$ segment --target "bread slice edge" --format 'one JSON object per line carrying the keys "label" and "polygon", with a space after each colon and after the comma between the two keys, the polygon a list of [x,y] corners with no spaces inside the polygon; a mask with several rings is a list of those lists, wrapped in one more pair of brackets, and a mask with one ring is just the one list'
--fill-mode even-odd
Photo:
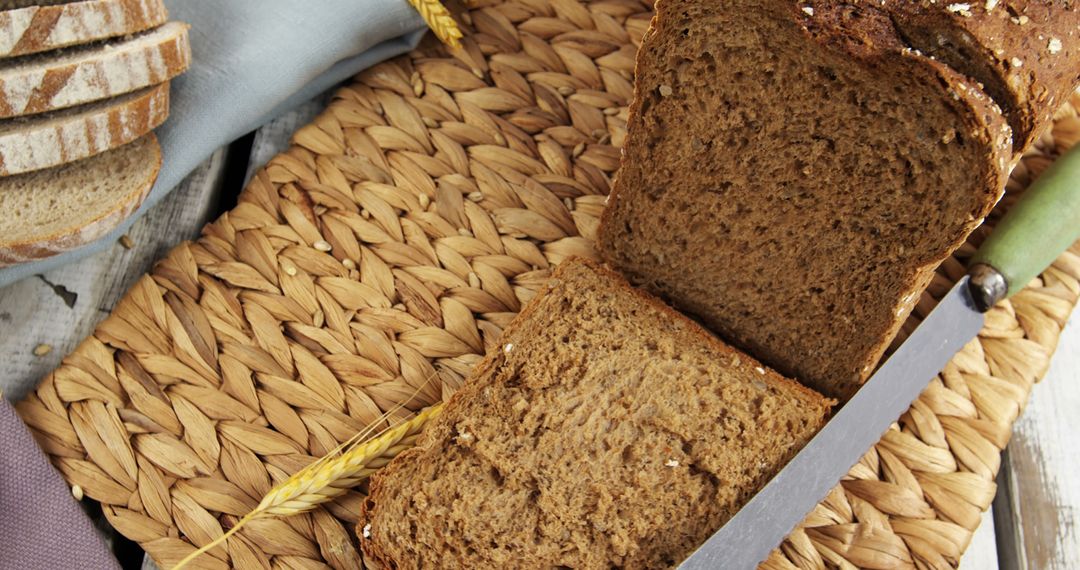
{"label": "bread slice edge", "polygon": [[0,176],[26,173],[84,159],[132,142],[160,125],[168,118],[169,110],[170,82],[160,84],[115,97],[44,114],[4,119],[0,119]]}

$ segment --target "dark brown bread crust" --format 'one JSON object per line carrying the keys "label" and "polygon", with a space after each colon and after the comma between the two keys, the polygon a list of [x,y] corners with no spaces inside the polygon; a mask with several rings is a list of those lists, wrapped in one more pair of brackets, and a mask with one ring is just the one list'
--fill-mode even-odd
{"label": "dark brown bread crust", "polygon": [[[415,447],[402,453],[387,466],[373,476],[370,482],[368,499],[363,503],[356,529],[365,562],[369,567],[391,569],[403,568],[385,548],[386,538],[365,536],[365,527],[378,516],[377,512],[384,497],[397,490],[386,485],[388,481],[392,482],[398,471],[415,461],[421,460],[427,448],[452,438],[463,409],[471,401],[483,398],[482,391],[491,384],[495,371],[504,364],[506,356],[502,350],[496,349],[486,355],[463,386],[448,401],[442,414],[427,427]],[[542,309],[544,295],[553,289],[562,287],[567,274],[585,268],[598,279],[614,284],[622,291],[631,293],[634,301],[648,306],[670,316],[672,320],[684,324],[679,333],[686,335],[687,344],[702,343],[720,361],[739,354],[743,362],[738,366],[749,369],[762,366],[756,360],[738,352],[683,315],[675,311],[657,299],[629,286],[621,275],[593,261],[579,258],[570,258],[559,265],[546,286],[525,307],[503,332],[503,339],[512,340],[526,334],[537,311]],[[778,375],[773,371],[762,368],[762,381],[777,386],[801,404],[801,410],[814,418],[812,433],[823,426],[835,401],[826,398],[806,387]],[[785,463],[798,449],[791,449],[786,454]]]}
{"label": "dark brown bread crust", "polygon": [[1050,122],[1054,112],[1080,84],[1080,2],[1073,0],[979,0],[963,3],[923,0],[887,3],[898,31],[910,46],[932,56],[981,83],[984,89],[1002,109],[1013,130],[1013,148],[1016,158],[1026,151]]}
{"label": "dark brown bread crust", "polygon": [[[933,246],[901,253],[889,264],[890,286],[867,280],[865,264],[874,261],[872,251],[890,244],[851,242],[851,266],[842,271],[844,279],[829,283],[796,280],[766,283],[775,298],[807,300],[788,312],[774,303],[736,298],[746,286],[730,274],[740,274],[746,279],[756,278],[760,267],[745,264],[741,254],[718,238],[715,244],[716,253],[730,252],[731,261],[720,274],[692,274],[698,264],[680,273],[665,266],[681,254],[668,247],[659,261],[654,260],[659,229],[630,228],[626,223],[650,216],[665,192],[690,192],[685,183],[698,175],[675,169],[670,181],[641,182],[656,177],[649,172],[673,169],[650,153],[666,129],[689,139],[693,129],[671,120],[672,106],[650,112],[649,105],[664,105],[656,96],[659,71],[670,56],[665,43],[685,41],[674,37],[690,1],[660,0],[653,23],[638,54],[635,89],[622,164],[600,226],[598,243],[602,256],[634,281],[651,289],[683,310],[696,314],[714,331],[785,374],[806,383],[829,396],[846,399],[867,379],[938,265],[978,226],[1001,195],[1011,154],[1010,130],[994,102],[965,76],[907,46],[895,30],[890,15],[871,4],[834,1],[766,3],[760,10],[803,30],[808,46],[816,43],[861,66],[867,75],[900,82],[911,78],[927,86],[941,85],[940,99],[963,124],[963,144],[984,154],[977,164],[956,164],[954,169],[969,168],[971,209],[937,228],[908,229],[909,233],[931,232]],[[789,219],[765,223],[766,237],[741,236],[753,246],[780,242],[781,252],[794,246],[791,235],[768,229],[769,224],[798,226]],[[671,212],[665,232],[674,235],[668,243],[697,239],[684,220],[686,211]],[[778,256],[768,262],[795,274],[804,270],[803,263],[837,263],[835,259],[789,259]],[[703,191],[698,200],[719,211],[732,201],[755,199],[747,191],[735,197],[726,189],[722,200]],[[872,180],[856,180],[847,191],[869,193],[880,191]],[[944,187],[916,205],[929,213]],[[865,310],[869,316],[843,330],[842,318],[858,318],[854,310]],[[818,211],[803,211],[802,216],[836,215],[821,203]],[[784,113],[766,101],[759,102],[765,113]],[[864,289],[850,287],[851,281],[860,279]],[[944,139],[943,153],[955,153]],[[714,221],[734,224],[737,220],[718,218]],[[763,321],[775,328],[765,332]],[[824,288],[810,295],[808,288]],[[697,208],[688,201],[681,207]],[[882,219],[889,219],[883,205]]]}

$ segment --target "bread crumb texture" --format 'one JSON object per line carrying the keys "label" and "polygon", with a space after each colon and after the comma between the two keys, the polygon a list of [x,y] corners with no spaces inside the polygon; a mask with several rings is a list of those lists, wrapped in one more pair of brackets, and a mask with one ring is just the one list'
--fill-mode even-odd
{"label": "bread crumb texture", "polygon": [[[599,233],[601,255],[632,279],[702,320],[713,331],[781,372],[833,397],[848,398],[867,377],[913,306],[911,292],[923,290],[935,267],[978,225],[1004,189],[1004,168],[1011,157],[1007,123],[988,97],[965,76],[910,48],[896,32],[891,15],[871,3],[661,0],[657,16],[638,53],[636,84],[623,160]],[[969,4],[953,4],[956,11],[972,8]]]}
{"label": "bread crumb texture", "polygon": [[48,256],[77,247],[100,237],[116,226],[139,205],[153,184],[161,163],[160,150],[154,134],[148,134],[131,143],[89,158],[49,169],[0,178],[0,237],[0,266]]}
{"label": "bread crumb texture", "polygon": [[532,301],[503,334],[512,351],[493,350],[428,431],[420,445],[401,456],[376,476],[358,528],[364,552],[378,565],[395,568],[654,568],[671,566],[681,560],[735,513],[823,424],[831,402],[719,342],[692,321],[632,289],[615,273],[574,259],[559,266],[551,287]]}

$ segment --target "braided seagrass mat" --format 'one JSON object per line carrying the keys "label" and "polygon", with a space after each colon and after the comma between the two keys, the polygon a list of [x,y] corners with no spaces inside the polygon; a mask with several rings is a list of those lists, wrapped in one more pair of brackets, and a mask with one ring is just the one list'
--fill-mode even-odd
{"label": "braided seagrass mat", "polygon": [[[229,528],[277,483],[401,404],[400,419],[451,394],[558,262],[570,255],[592,256],[592,241],[623,140],[636,46],[650,20],[650,5],[634,0],[509,0],[477,3],[459,18],[466,31],[462,51],[450,55],[435,42],[359,75],[314,122],[295,133],[293,146],[257,173],[232,210],[207,227],[198,241],[178,245],[132,288],[107,319],[18,409],[67,481],[97,502],[118,532],[138,542],[161,566],[169,566]],[[878,445],[865,456],[764,565],[770,568],[953,568],[994,495],[1001,450],[1034,382],[1044,373],[1061,329],[1080,293],[1080,250],[1075,246],[1024,291],[991,311],[980,337],[965,347]],[[203,568],[361,568],[352,528],[363,496],[363,486],[307,515],[255,521],[192,566]],[[1020,164],[1009,183],[1007,205],[1057,154],[1080,138],[1080,117],[1066,104],[1055,127]],[[907,330],[962,273],[970,243],[943,265]]]}

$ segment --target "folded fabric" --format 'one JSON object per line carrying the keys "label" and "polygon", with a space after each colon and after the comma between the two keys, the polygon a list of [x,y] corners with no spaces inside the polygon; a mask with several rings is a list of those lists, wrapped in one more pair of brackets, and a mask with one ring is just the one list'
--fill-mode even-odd
{"label": "folded fabric", "polygon": [[361,70],[387,58],[407,52],[415,46],[426,29],[417,12],[404,0],[321,0],[315,3],[285,0],[165,0],[172,19],[191,23],[190,37],[193,53],[192,68],[173,82],[171,115],[163,127],[157,130],[165,159],[154,189],[136,213],[108,235],[87,246],[57,256],[0,270],[0,286],[37,274],[103,250],[117,240],[139,216],[170,192],[178,183],[216,149]]}
{"label": "folded fabric", "polygon": [[63,481],[34,442],[26,427],[6,400],[0,399],[0,514],[0,569],[52,569],[81,568],[107,570],[118,568],[117,563]]}

